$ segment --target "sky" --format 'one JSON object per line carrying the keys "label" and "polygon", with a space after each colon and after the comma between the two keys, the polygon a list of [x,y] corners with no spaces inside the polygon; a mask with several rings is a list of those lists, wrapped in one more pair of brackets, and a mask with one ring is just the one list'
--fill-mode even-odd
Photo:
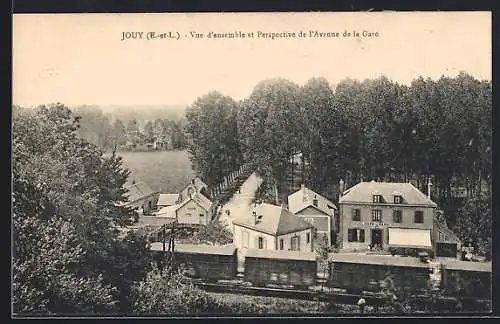
{"label": "sky", "polygon": [[[264,79],[280,77],[288,79],[302,85],[313,77],[324,77],[333,85],[346,78],[361,80],[385,75],[394,81],[407,84],[419,76],[437,79],[443,75],[454,77],[462,70],[481,80],[491,80],[492,59],[491,38],[491,12],[386,12],[382,13],[311,13],[139,14],[47,14],[13,15],[13,104],[27,106],[59,102],[71,106],[85,104],[108,105],[189,105],[201,96],[215,90],[239,100],[249,96],[254,86]],[[342,37],[303,37],[273,39],[258,37],[259,33],[295,33],[312,31],[338,33]],[[139,39],[122,41],[123,32],[147,32],[180,34],[180,39]],[[222,33],[244,32],[247,37],[235,39],[215,39],[205,37],[209,32]],[[362,31],[378,32],[378,37],[362,37]],[[345,31],[352,33],[355,29],[360,36],[343,37]],[[190,32],[205,34],[204,38],[191,38]],[[253,32],[254,38],[247,35]]]}

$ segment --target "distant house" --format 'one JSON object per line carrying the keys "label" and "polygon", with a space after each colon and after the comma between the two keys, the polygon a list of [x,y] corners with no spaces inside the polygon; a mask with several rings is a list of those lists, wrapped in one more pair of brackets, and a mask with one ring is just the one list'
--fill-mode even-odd
{"label": "distant house", "polygon": [[195,177],[182,191],[180,194],[180,198],[178,198],[182,201],[186,199],[190,196],[192,196],[196,194],[196,193],[200,193],[209,198],[210,199],[209,191],[208,186],[200,177]]}
{"label": "distant house", "polygon": [[180,194],[159,194],[159,197],[157,205],[159,209],[177,204],[179,201]]}
{"label": "distant house", "polygon": [[177,219],[178,223],[182,224],[201,225],[207,225],[211,220],[211,214],[212,202],[201,193],[196,193],[177,204],[164,207],[157,212],[157,217],[164,217],[172,219]]}
{"label": "distant house", "polygon": [[460,251],[462,244],[461,240],[458,237],[447,225],[434,219],[433,234],[433,239],[435,243],[436,248],[435,249],[437,256],[441,256],[456,257],[458,251]]}
{"label": "distant house", "polygon": [[433,249],[432,238],[435,210],[437,206],[430,198],[420,191],[410,183],[361,182],[345,191],[339,200],[341,250],[367,250],[370,246],[384,249],[397,248]]}
{"label": "distant house", "polygon": [[294,215],[285,208],[265,203],[257,205],[253,210],[252,214],[243,219],[237,219],[233,221],[233,241],[236,246],[244,255],[248,249],[278,250],[287,251],[300,251],[313,252],[313,226],[301,218]]}
{"label": "distant house", "polygon": [[127,202],[124,205],[136,210],[140,213],[146,214],[150,213],[154,208],[155,210],[159,197],[159,193],[150,188],[147,184],[143,182],[139,182],[133,183],[126,185],[125,188],[128,191],[124,194],[127,198]]}
{"label": "distant house", "polygon": [[329,245],[332,246],[332,241],[335,236],[335,226],[334,219],[337,208],[332,202],[303,185],[302,184],[300,190],[297,191],[288,196],[288,207],[289,211],[313,225],[318,235],[323,235],[327,237]]}

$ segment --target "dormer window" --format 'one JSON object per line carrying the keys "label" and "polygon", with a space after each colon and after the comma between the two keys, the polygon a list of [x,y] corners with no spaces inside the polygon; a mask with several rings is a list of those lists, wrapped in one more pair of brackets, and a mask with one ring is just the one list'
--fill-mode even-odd
{"label": "dormer window", "polygon": [[403,202],[402,196],[398,195],[395,195],[394,198],[394,204],[402,204]]}
{"label": "dormer window", "polygon": [[374,194],[376,195],[373,195],[373,203],[381,203],[382,201],[382,196],[378,194]]}

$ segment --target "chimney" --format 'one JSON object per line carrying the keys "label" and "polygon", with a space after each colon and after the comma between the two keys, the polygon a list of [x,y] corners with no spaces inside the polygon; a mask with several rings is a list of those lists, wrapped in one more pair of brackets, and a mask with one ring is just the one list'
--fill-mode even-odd
{"label": "chimney", "polygon": [[431,197],[431,188],[432,184],[429,176],[428,180],[427,189],[427,197],[430,201]]}
{"label": "chimney", "polygon": [[340,179],[339,184],[339,200],[341,196],[342,196],[344,191],[345,191],[344,184],[345,184],[343,180],[344,179]]}
{"label": "chimney", "polygon": [[313,204],[316,208],[318,206],[318,202],[317,197],[315,194],[313,201]]}
{"label": "chimney", "polygon": [[306,202],[308,198],[307,195],[307,190],[304,184],[301,184],[301,188],[303,195],[303,202]]}
{"label": "chimney", "polygon": [[256,211],[253,211],[252,216],[253,214],[254,225],[258,224],[257,223],[257,216]]}

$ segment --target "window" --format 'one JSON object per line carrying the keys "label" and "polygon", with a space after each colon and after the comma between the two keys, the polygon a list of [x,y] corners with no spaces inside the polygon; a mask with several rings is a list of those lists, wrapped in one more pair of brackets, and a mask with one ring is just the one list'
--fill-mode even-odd
{"label": "window", "polygon": [[382,211],[380,210],[372,210],[372,221],[376,222],[380,222],[382,217]]}
{"label": "window", "polygon": [[393,222],[396,223],[401,223],[402,221],[402,211],[400,210],[393,210]]}
{"label": "window", "polygon": [[284,249],[284,240],[282,239],[280,239],[279,244],[279,249],[282,250]]}
{"label": "window", "polygon": [[348,242],[365,242],[365,230],[363,229],[348,229]]}
{"label": "window", "polygon": [[309,244],[310,242],[310,237],[311,239],[310,234],[311,233],[306,233],[306,243]]}
{"label": "window", "polygon": [[414,218],[414,223],[422,223],[424,222],[424,218],[423,211],[415,211]]}
{"label": "window", "polygon": [[373,195],[373,203],[381,203],[382,201],[382,196],[380,195]]}
{"label": "window", "polygon": [[352,220],[355,221],[359,221],[361,220],[361,216],[360,209],[352,209]]}
{"label": "window", "polygon": [[299,236],[295,236],[291,238],[291,250],[294,251],[300,251],[300,238]]}
{"label": "window", "polygon": [[204,214],[201,214],[200,212],[199,216],[199,220],[200,224],[203,224],[204,222]]}
{"label": "window", "polygon": [[398,195],[395,195],[394,198],[394,203],[397,204],[402,204],[402,196]]}
{"label": "window", "polygon": [[313,205],[316,207],[318,207],[318,201],[315,197],[315,199],[313,199]]}
{"label": "window", "polygon": [[249,244],[249,233],[247,231],[243,231],[242,234],[243,247],[248,248]]}
{"label": "window", "polygon": [[258,237],[258,249],[266,249],[267,247],[266,241],[265,238],[261,237]]}

